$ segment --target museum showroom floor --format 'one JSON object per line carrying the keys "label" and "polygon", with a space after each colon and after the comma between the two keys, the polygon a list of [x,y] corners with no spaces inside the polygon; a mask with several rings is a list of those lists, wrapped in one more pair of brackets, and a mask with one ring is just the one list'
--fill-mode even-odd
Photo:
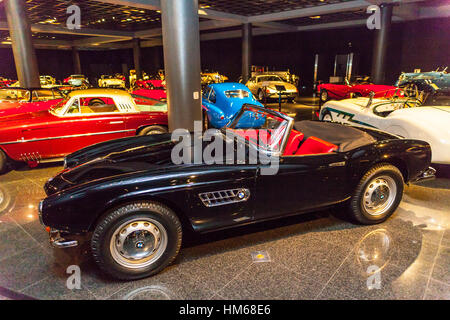
{"label": "museum showroom floor", "polygon": [[[37,204],[44,196],[42,184],[62,168],[58,165],[48,165],[32,169],[24,167],[0,176],[0,299],[234,299],[450,299],[450,179],[439,178],[420,186],[412,185],[406,187],[403,200],[395,214],[385,223],[373,226],[354,225],[341,219],[340,212],[323,211],[200,236],[185,235],[183,247],[175,263],[156,276],[133,282],[123,282],[109,279],[97,269],[85,246],[63,250],[52,249],[48,242],[48,235],[38,221]],[[81,290],[66,288],[66,268],[71,265],[79,265],[81,270]]]}

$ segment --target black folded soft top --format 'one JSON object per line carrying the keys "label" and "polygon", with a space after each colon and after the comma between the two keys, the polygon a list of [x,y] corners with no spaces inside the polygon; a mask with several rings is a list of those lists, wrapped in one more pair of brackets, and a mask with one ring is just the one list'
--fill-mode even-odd
{"label": "black folded soft top", "polygon": [[306,138],[313,136],[323,140],[334,144],[338,146],[338,152],[344,152],[366,145],[373,143],[377,141],[373,136],[363,131],[356,128],[336,123],[325,122],[306,120],[302,121],[294,122],[294,129],[303,133]]}

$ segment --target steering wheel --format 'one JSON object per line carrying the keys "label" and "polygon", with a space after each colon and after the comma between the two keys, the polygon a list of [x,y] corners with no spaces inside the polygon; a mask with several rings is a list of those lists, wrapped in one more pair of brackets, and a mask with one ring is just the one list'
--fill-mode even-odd
{"label": "steering wheel", "polygon": [[412,98],[405,101],[405,107],[412,108],[417,106],[418,103],[418,105],[422,104],[422,101],[418,98],[412,97]]}

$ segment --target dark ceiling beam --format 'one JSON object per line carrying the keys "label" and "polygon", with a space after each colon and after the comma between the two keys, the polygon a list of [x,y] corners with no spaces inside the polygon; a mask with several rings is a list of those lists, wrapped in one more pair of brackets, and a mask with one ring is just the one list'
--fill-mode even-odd
{"label": "dark ceiling beam", "polygon": [[[112,30],[94,29],[84,28],[71,30],[67,28],[59,26],[52,25],[36,24],[32,24],[31,27],[32,32],[40,33],[63,34],[75,35],[84,36],[109,37],[126,38],[135,36],[133,32],[129,32],[117,30]],[[0,30],[9,30],[8,24],[5,22],[0,22]]]}

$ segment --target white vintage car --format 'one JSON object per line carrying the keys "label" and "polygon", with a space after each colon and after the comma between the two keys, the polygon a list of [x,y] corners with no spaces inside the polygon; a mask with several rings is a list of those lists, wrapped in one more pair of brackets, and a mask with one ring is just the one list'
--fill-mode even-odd
{"label": "white vintage car", "polygon": [[440,164],[450,164],[450,96],[446,93],[439,92],[428,96],[422,101],[409,98],[385,99],[359,98],[353,99],[347,99],[339,101],[328,101],[322,107],[319,114],[319,119],[325,121],[332,121],[347,124],[379,129],[402,137],[423,140],[430,144],[432,151],[432,162]]}
{"label": "white vintage car", "polygon": [[100,88],[125,88],[125,80],[112,76],[104,75],[103,74],[99,80],[98,79],[98,84]]}
{"label": "white vintage car", "polygon": [[255,96],[261,101],[265,100],[265,98],[270,99],[278,99],[280,94],[282,99],[287,99],[293,102],[298,93],[297,88],[293,84],[286,82],[281,78],[277,75],[258,75],[250,78],[246,85]]}

